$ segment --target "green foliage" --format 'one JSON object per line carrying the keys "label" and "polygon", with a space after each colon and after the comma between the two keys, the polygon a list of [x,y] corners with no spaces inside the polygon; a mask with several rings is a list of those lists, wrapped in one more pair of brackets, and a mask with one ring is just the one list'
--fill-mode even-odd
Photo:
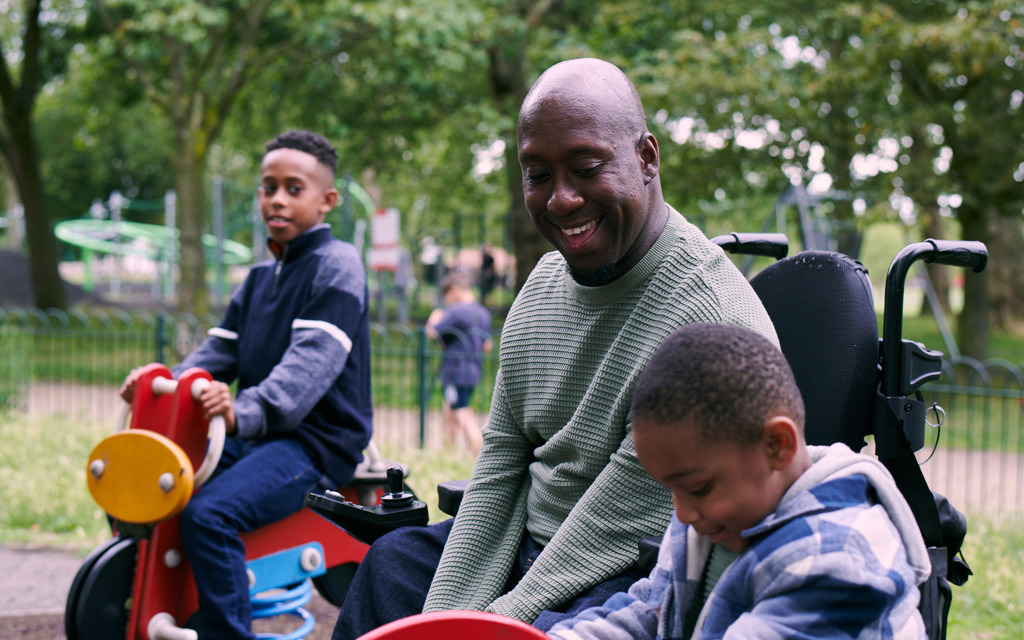
{"label": "green foliage", "polygon": [[23,407],[24,395],[27,390],[29,382],[28,360],[29,339],[24,332],[4,322],[0,326],[0,421],[10,412]]}

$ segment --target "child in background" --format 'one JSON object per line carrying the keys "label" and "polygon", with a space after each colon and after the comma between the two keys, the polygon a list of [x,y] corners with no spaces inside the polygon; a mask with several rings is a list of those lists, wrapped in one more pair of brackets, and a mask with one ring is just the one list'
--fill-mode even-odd
{"label": "child in background", "polygon": [[927,550],[911,511],[883,465],[840,444],[824,448],[804,444],[804,404],[783,353],[762,336],[740,327],[697,323],[680,328],[661,345],[637,383],[630,408],[637,457],[651,476],[671,491],[675,515],[663,539],[656,568],[627,591],[552,628],[548,634],[562,640],[628,638],[675,639],[706,638],[925,638],[925,628],[918,609],[919,585],[931,573]]}
{"label": "child in background", "polygon": [[482,443],[482,437],[472,409],[469,404],[472,393],[482,377],[482,354],[491,352],[492,344],[490,337],[491,315],[488,309],[476,301],[468,278],[461,273],[453,272],[443,278],[440,285],[445,307],[433,311],[427,321],[425,328],[427,335],[436,340],[442,345],[442,381],[445,401],[444,414],[445,436],[448,443],[454,443],[458,432],[463,434],[474,456],[479,453]]}
{"label": "child in background", "polygon": [[[181,515],[183,546],[192,566],[199,597],[199,611],[204,640],[253,637],[244,544],[238,532],[249,531],[289,516],[303,507],[306,494],[318,486],[343,487],[352,477],[371,436],[372,420],[367,278],[359,254],[353,245],[334,239],[324,219],[339,199],[334,185],[338,154],[325,138],[307,131],[290,131],[268,142],[261,166],[260,207],[275,259],[255,265],[232,300],[220,325],[210,330],[208,339],[171,371],[176,377],[190,367],[202,367],[216,379],[200,396],[207,417],[224,416],[228,438],[214,476],[192,498]],[[134,370],[127,378],[120,394],[130,404],[139,372]],[[238,395],[233,400],[228,383],[238,380]]]}

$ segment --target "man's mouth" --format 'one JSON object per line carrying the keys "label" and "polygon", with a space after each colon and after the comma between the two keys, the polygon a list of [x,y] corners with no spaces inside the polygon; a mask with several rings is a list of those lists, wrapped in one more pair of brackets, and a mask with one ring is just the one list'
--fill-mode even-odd
{"label": "man's mouth", "polygon": [[576,236],[585,232],[595,227],[596,225],[596,220],[590,220],[582,225],[577,227],[566,229],[562,229],[562,232],[566,235],[571,237]]}

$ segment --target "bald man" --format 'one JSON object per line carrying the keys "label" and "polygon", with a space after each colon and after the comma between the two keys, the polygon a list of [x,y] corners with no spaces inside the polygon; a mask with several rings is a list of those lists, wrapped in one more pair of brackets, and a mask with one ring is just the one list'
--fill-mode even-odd
{"label": "bald man", "polygon": [[771,321],[745,279],[719,249],[664,201],[658,175],[660,147],[648,128],[636,88],[616,66],[593,58],[560,62],[541,75],[524,100],[518,122],[517,142],[527,208],[537,229],[557,250],[543,256],[514,302],[502,331],[499,372],[482,448],[457,517],[432,526],[397,530],[375,543],[356,574],[333,635],[334,640],[352,639],[386,622],[423,611],[462,609],[488,610],[525,621],[543,629],[628,587],[641,576],[636,569],[639,539],[664,532],[671,515],[670,495],[643,470],[634,451],[628,412],[635,381],[661,341],[684,323],[717,322],[747,327],[778,343]]}

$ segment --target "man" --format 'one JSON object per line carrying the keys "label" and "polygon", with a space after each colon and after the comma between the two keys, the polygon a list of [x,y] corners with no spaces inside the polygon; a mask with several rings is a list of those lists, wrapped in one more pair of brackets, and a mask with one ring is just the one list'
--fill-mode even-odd
{"label": "man", "polygon": [[670,495],[646,474],[635,455],[628,416],[633,385],[660,342],[682,323],[713,322],[746,326],[778,343],[770,319],[744,278],[717,247],[665,203],[659,182],[659,143],[646,128],[643,108],[634,86],[617,67],[597,59],[561,62],[546,71],[532,87],[520,110],[517,139],[527,207],[537,229],[557,249],[540,260],[511,308],[502,333],[499,372],[482,449],[456,519],[428,527],[403,529],[378,540],[357,573],[334,633],[334,639],[353,638],[381,624],[422,610],[483,609],[530,622],[542,629],[623,589],[641,576],[635,569],[638,539],[663,532],[671,517]]}

